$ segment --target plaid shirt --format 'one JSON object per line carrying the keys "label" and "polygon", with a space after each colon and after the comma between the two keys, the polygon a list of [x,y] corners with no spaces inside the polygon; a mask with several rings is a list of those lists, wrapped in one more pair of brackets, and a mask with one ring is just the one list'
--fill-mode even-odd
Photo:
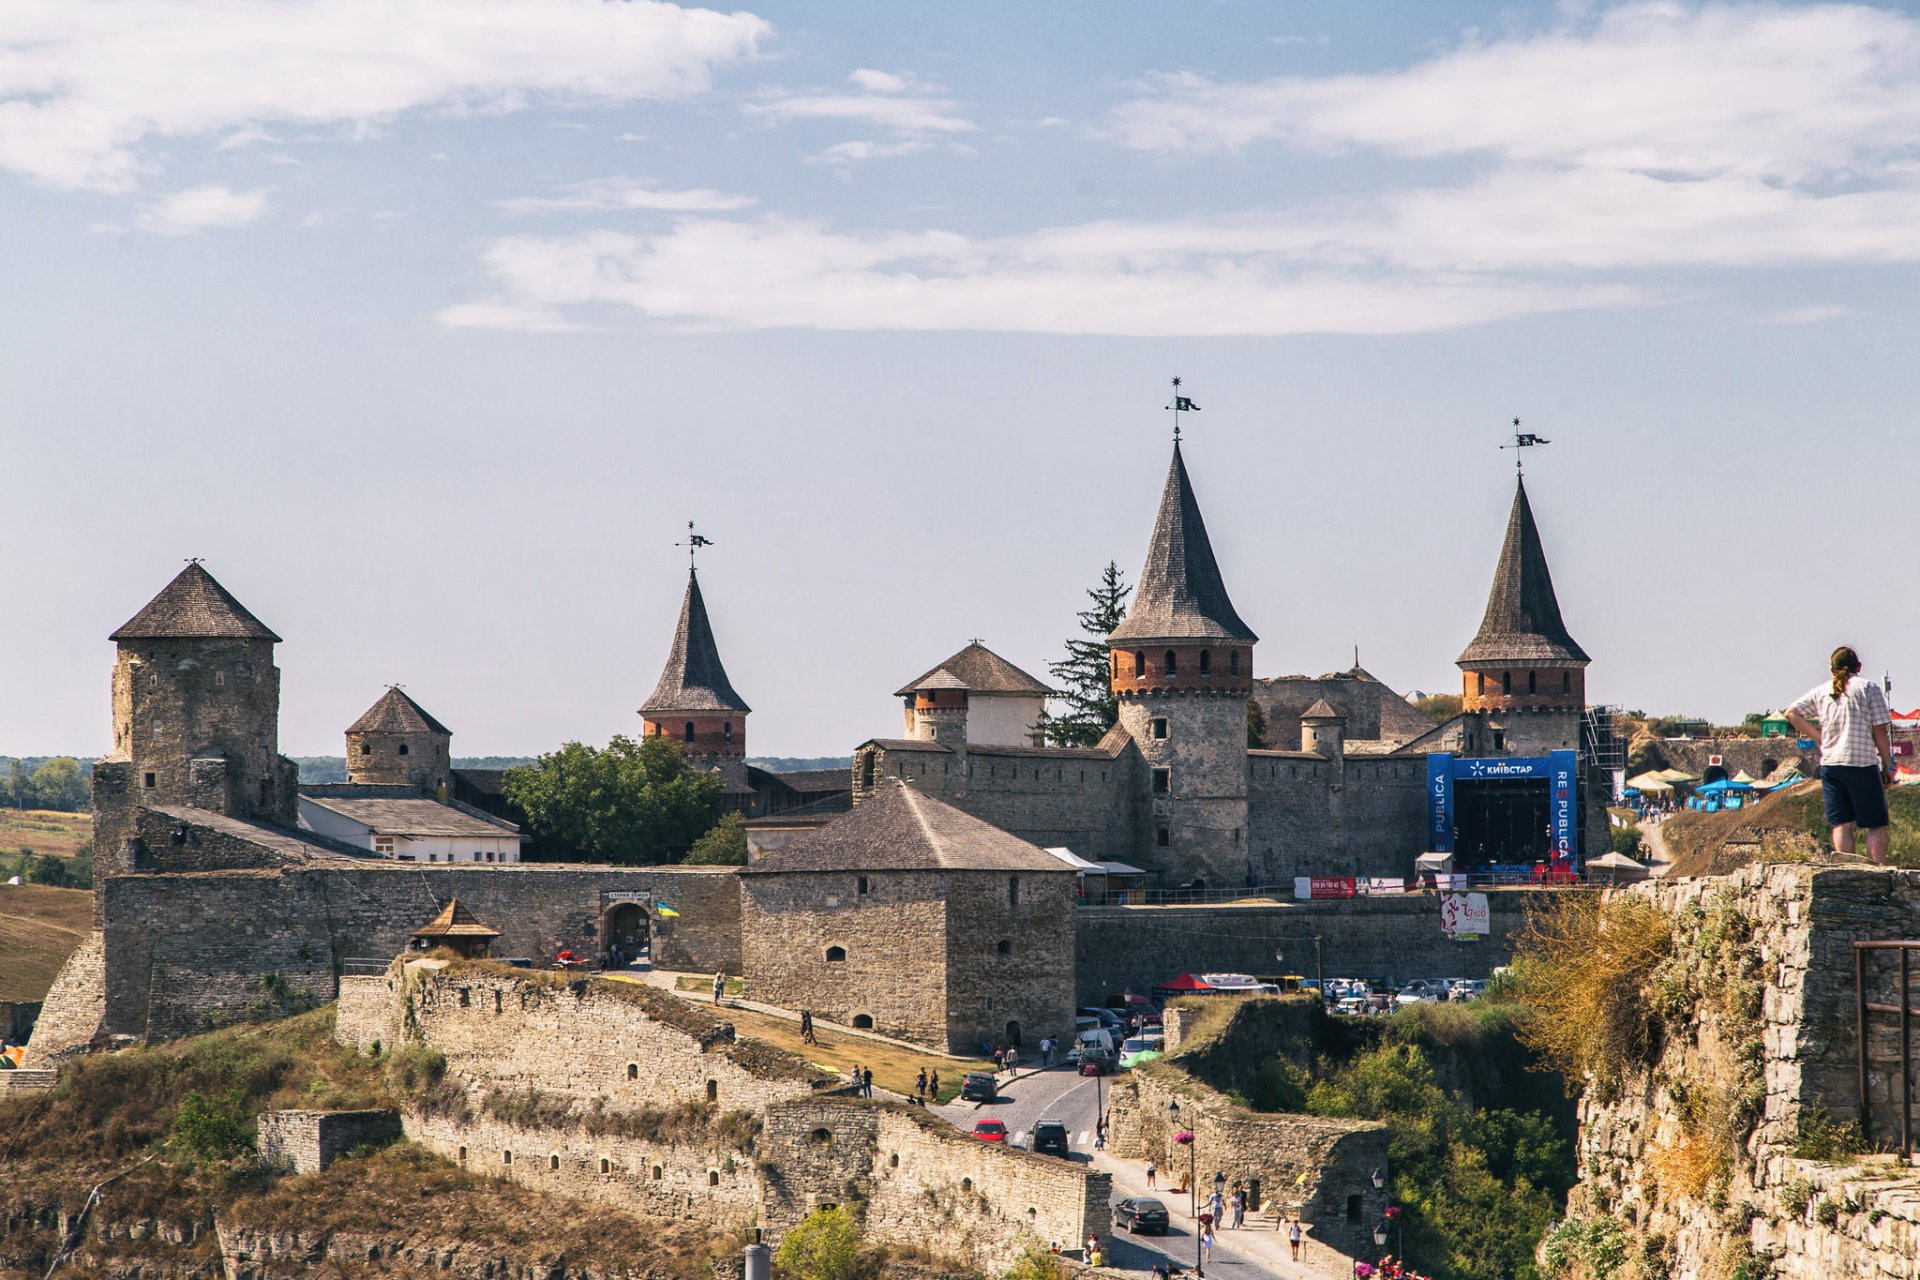
{"label": "plaid shirt", "polygon": [[1855,675],[1849,681],[1843,694],[1838,698],[1833,697],[1830,680],[1821,683],[1792,705],[1790,711],[1819,723],[1822,765],[1880,767],[1882,761],[1873,739],[1872,728],[1890,724],[1891,718],[1882,690],[1876,682]]}

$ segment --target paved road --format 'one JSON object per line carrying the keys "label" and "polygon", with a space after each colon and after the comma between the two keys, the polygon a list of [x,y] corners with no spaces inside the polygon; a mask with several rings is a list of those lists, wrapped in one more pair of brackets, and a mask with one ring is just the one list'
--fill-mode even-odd
{"label": "paved road", "polygon": [[[966,1131],[980,1118],[997,1118],[1006,1124],[1010,1135],[1024,1142],[1033,1124],[1042,1119],[1059,1119],[1068,1125],[1073,1160],[1090,1161],[1094,1147],[1096,1098],[1103,1104],[1111,1081],[1104,1078],[1082,1078],[1065,1066],[1031,1073],[1024,1070],[1008,1083],[1004,1076],[999,1096],[991,1105],[957,1101],[933,1110]],[[1194,1240],[1186,1225],[1188,1197],[1169,1194],[1160,1197],[1172,1212],[1174,1222],[1167,1236],[1133,1236],[1120,1231],[1112,1234],[1111,1266],[1147,1273],[1157,1261],[1171,1261],[1191,1271],[1195,1261]],[[1235,1255],[1230,1232],[1224,1232],[1222,1245],[1205,1269],[1207,1277],[1223,1280],[1266,1280],[1290,1274]],[[1115,1200],[1128,1193],[1116,1189]],[[1080,1242],[1060,1242],[1066,1248]]]}

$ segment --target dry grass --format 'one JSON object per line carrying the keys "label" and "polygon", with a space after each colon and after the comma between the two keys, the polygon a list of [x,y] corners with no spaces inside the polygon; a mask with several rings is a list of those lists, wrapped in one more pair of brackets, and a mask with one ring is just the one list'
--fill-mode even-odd
{"label": "dry grass", "polygon": [[[990,1062],[978,1059],[958,1059],[926,1054],[816,1026],[816,1046],[802,1043],[797,1023],[735,1006],[725,1006],[718,1017],[733,1023],[738,1033],[792,1053],[831,1074],[844,1075],[856,1065],[873,1069],[876,1087],[911,1095],[919,1070],[938,1071],[941,1077],[941,1102],[958,1094],[962,1076],[968,1071],[993,1069]],[[609,978],[609,985],[636,985],[633,979]],[[713,1006],[701,1005],[702,1012]]]}
{"label": "dry grass", "polygon": [[91,929],[92,896],[89,891],[32,885],[9,886],[0,883],[0,1000],[42,1000],[62,964]]}
{"label": "dry grass", "polygon": [[1818,804],[1819,783],[1808,782],[1774,793],[1752,807],[1711,814],[1691,811],[1678,813],[1661,824],[1661,835],[1672,859],[1671,876],[1723,875],[1754,862],[1809,861],[1820,855],[1825,845],[1807,832],[1806,804]]}
{"label": "dry grass", "polygon": [[1550,904],[1530,911],[1516,949],[1516,961],[1524,974],[1525,998],[1533,1012],[1519,1030],[1522,1040],[1546,1058],[1566,1079],[1571,1090],[1586,1081],[1602,1099],[1608,1097],[1628,1068],[1644,1062],[1650,1049],[1653,1018],[1650,999],[1653,976],[1674,948],[1673,922],[1652,904],[1640,898],[1558,895]]}
{"label": "dry grass", "polygon": [[26,846],[38,854],[68,857],[77,855],[92,839],[92,815],[85,812],[73,813],[54,811],[0,809],[0,853],[14,852]]}

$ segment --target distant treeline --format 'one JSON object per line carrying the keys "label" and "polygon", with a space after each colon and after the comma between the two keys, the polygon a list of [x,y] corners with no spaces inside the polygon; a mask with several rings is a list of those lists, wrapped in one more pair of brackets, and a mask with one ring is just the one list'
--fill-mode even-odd
{"label": "distant treeline", "polygon": [[771,771],[778,772],[851,768],[852,760],[850,756],[830,757],[754,757],[747,760],[748,764]]}
{"label": "distant treeline", "polygon": [[0,807],[76,812],[90,808],[92,762],[68,756],[0,758]]}
{"label": "distant treeline", "polygon": [[[305,784],[343,783],[347,781],[345,757],[323,756],[319,757],[291,757],[298,766],[298,782]],[[451,764],[454,769],[504,769],[536,763],[534,758],[517,756],[483,756],[479,757],[452,757]]]}

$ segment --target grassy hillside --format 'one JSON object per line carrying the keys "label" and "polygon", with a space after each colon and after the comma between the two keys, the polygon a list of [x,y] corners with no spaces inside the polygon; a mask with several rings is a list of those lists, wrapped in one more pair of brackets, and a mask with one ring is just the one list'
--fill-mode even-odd
{"label": "grassy hillside", "polygon": [[81,942],[91,927],[92,894],[86,890],[54,888],[37,885],[9,886],[0,883],[0,1000],[37,1000],[44,997],[63,961]]}
{"label": "grassy hillside", "polygon": [[23,848],[31,848],[36,854],[69,857],[77,855],[92,839],[92,814],[34,810],[0,809],[0,854],[15,852]]}
{"label": "grassy hillside", "polygon": [[[1672,875],[1724,874],[1756,861],[1811,861],[1829,849],[1829,834],[1825,823],[1819,783],[1806,782],[1773,794],[1751,808],[1712,814],[1684,812],[1665,821],[1661,834],[1674,860]],[[1891,865],[1920,868],[1920,786],[1896,786],[1888,792],[1891,817]]]}

